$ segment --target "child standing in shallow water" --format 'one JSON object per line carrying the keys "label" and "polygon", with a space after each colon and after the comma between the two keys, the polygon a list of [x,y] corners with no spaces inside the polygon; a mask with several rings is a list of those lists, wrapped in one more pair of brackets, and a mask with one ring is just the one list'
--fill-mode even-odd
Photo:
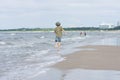
{"label": "child standing in shallow water", "polygon": [[60,22],[56,22],[56,28],[54,30],[56,36],[55,41],[55,47],[59,49],[60,49],[61,45],[62,32],[65,30],[63,29]]}

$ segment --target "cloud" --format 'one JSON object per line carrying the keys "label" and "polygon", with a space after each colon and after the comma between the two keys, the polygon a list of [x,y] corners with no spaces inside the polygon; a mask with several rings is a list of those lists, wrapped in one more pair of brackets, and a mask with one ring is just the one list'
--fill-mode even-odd
{"label": "cloud", "polygon": [[[68,25],[77,25],[84,24],[88,25],[95,24],[95,25],[97,24],[104,19],[106,21],[115,22],[113,21],[119,20],[120,8],[120,4],[119,6],[120,0],[0,0],[0,17],[2,20],[1,22],[0,20],[0,25],[2,25],[5,23],[9,23],[8,25],[6,24],[6,26],[12,25],[17,26],[27,24],[30,26],[38,25],[39,26],[45,26],[47,27],[53,24],[53,22],[57,21],[61,21],[61,22],[65,23],[66,27]],[[95,21],[92,21],[93,20]]]}

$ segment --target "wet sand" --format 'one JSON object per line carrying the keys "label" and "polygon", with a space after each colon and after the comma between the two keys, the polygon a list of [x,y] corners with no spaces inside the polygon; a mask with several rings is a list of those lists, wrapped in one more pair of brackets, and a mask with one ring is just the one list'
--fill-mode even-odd
{"label": "wet sand", "polygon": [[84,49],[82,51],[78,51],[72,54],[68,55],[65,56],[65,60],[56,64],[53,66],[51,66],[59,69],[62,70],[63,70],[80,69],[78,68],[82,69],[86,69],[99,70],[119,70],[120,72],[120,46],[100,46],[96,45],[98,46],[88,46],[80,47],[80,49]]}

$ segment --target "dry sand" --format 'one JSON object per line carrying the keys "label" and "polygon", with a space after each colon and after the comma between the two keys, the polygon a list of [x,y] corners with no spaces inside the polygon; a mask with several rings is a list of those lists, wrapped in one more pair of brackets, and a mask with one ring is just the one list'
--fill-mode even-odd
{"label": "dry sand", "polygon": [[79,47],[82,49],[86,49],[91,48],[96,50],[85,50],[76,52],[72,54],[64,56],[67,57],[65,58],[67,59],[54,65],[53,67],[63,70],[67,70],[79,68],[84,69],[90,69],[105,70],[120,70],[120,46],[86,46],[84,47]]}

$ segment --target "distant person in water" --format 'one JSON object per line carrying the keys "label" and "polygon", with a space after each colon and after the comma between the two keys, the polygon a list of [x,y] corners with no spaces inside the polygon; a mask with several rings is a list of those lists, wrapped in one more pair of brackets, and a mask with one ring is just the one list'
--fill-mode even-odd
{"label": "distant person in water", "polygon": [[60,22],[56,22],[55,26],[56,24],[56,28],[54,30],[56,36],[55,39],[55,47],[59,49],[60,49],[61,45],[62,32],[65,30],[63,29]]}
{"label": "distant person in water", "polygon": [[80,36],[86,36],[86,32],[80,32]]}
{"label": "distant person in water", "polygon": [[86,36],[86,32],[84,32],[84,36]]}
{"label": "distant person in water", "polygon": [[82,36],[82,32],[80,32],[80,36]]}

